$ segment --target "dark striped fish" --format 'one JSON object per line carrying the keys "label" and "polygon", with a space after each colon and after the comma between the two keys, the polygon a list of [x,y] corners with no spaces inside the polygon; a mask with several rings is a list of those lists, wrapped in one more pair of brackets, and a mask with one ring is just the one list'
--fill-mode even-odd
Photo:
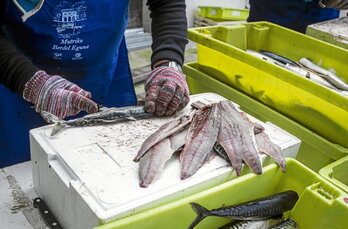
{"label": "dark striped fish", "polygon": [[260,220],[270,218],[281,214],[293,208],[299,198],[297,193],[293,191],[289,190],[284,192],[283,192],[250,201],[230,206],[209,210],[202,206],[196,203],[190,203],[193,209],[197,214],[197,216],[194,220],[189,227],[189,229],[193,228],[202,220],[208,216],[215,216],[234,219],[239,220]]}
{"label": "dark striped fish", "polygon": [[80,118],[68,120],[63,120],[48,112],[44,111],[42,113],[43,117],[49,122],[55,124],[52,130],[51,135],[52,136],[56,134],[66,127],[72,127],[93,126],[107,124],[115,123],[124,121],[135,120],[140,118],[144,118],[153,117],[154,115],[150,113],[146,113],[143,106],[128,106],[130,107],[112,108],[108,108],[100,112],[95,113],[84,116]]}
{"label": "dark striped fish", "polygon": [[297,224],[294,220],[290,219],[288,219],[283,222],[270,228],[271,229],[299,229],[298,225]]}
{"label": "dark striped fish", "polygon": [[221,229],[268,229],[282,222],[284,216],[280,215],[279,216],[267,219],[261,220],[255,220],[243,221],[239,221],[237,220],[220,227],[218,228]]}
{"label": "dark striped fish", "polygon": [[292,65],[293,66],[297,66],[297,63],[289,59],[277,54],[267,51],[261,50],[260,53],[261,53],[280,62],[285,65],[286,64]]}

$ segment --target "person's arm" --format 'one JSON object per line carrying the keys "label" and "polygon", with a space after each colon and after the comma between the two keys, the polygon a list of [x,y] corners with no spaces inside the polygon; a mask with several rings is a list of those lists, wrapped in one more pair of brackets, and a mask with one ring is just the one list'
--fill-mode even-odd
{"label": "person's arm", "polygon": [[152,20],[152,39],[153,37],[151,64],[153,70],[147,78],[145,82],[145,92],[146,90],[145,107],[146,111],[160,115],[172,115],[176,112],[184,108],[189,103],[189,92],[185,77],[181,70],[181,67],[184,61],[184,53],[187,42],[187,30],[186,7],[185,0],[148,0],[147,3],[151,12],[150,16]]}
{"label": "person's arm", "polygon": [[319,5],[323,8],[333,8],[337,9],[344,10],[348,9],[348,0],[320,0],[319,3]]}
{"label": "person's arm", "polygon": [[24,86],[29,79],[39,70],[36,66],[34,66],[30,60],[17,50],[13,44],[7,38],[1,27],[0,28],[0,83],[3,84],[12,91],[22,95],[24,88]]}
{"label": "person's arm", "polygon": [[186,7],[185,0],[148,0],[148,5],[151,12],[150,16],[152,20],[151,28],[153,41],[152,48],[153,51],[151,59],[152,66],[154,66],[158,61],[167,60],[175,61],[181,65],[183,64],[185,47],[187,43],[187,30]]}
{"label": "person's arm", "polygon": [[[0,84],[2,84],[14,92],[22,95],[25,100],[34,104],[37,112],[47,111],[61,118],[76,114],[83,110],[84,110],[90,113],[96,112],[98,108],[97,104],[90,100],[91,94],[59,76],[55,75],[50,75],[36,67],[23,53],[19,52],[15,46],[7,37],[2,28],[3,17],[0,20]],[[4,8],[4,1],[2,1],[0,8],[0,12],[2,12]]]}

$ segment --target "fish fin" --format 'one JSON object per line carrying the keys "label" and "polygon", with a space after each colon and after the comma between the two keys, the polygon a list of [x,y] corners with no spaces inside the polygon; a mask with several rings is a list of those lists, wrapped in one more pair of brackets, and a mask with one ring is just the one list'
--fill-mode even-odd
{"label": "fish fin", "polygon": [[63,120],[53,114],[46,111],[41,111],[41,114],[42,116],[47,122],[52,123],[57,123]]}
{"label": "fish fin", "polygon": [[192,229],[201,221],[206,217],[209,215],[209,210],[202,206],[196,203],[192,202],[190,204],[193,209],[197,214],[197,216],[194,220],[190,225],[188,228],[188,229]]}
{"label": "fish fin", "polygon": [[60,132],[62,129],[66,127],[66,125],[59,122],[55,124],[51,132],[51,135],[49,136],[53,136]]}

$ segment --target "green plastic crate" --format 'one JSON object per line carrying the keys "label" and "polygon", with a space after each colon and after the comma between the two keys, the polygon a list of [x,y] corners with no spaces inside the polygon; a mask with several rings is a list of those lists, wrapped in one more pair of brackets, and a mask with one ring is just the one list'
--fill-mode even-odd
{"label": "green plastic crate", "polygon": [[[150,210],[142,213],[138,214],[95,228],[96,229],[152,229],[156,228],[177,229],[187,228],[196,216],[189,203],[196,202],[210,209],[220,207],[224,205],[231,205],[268,195],[288,190],[294,190],[299,194],[300,198],[291,212],[286,214],[298,223],[300,228],[311,229],[344,229],[348,224],[348,194],[333,185],[297,161],[292,159],[287,159],[287,172],[283,173],[275,163],[266,167],[265,166],[263,175],[248,174],[185,198]],[[195,227],[198,229],[208,229],[217,228],[230,220],[216,217],[208,217]]]}
{"label": "green plastic crate", "polygon": [[249,10],[247,9],[237,9],[231,8],[217,7],[199,6],[200,12],[199,11],[199,16],[218,20],[227,20],[240,21],[244,21],[248,18],[249,14]]}
{"label": "green plastic crate", "polygon": [[200,65],[200,70],[243,92],[303,125],[332,142],[348,148],[348,98],[338,94],[326,88],[283,68],[256,57],[246,52],[245,49],[260,50],[266,50],[289,58],[296,61],[303,57],[311,58],[315,63],[321,62],[324,68],[334,68],[339,76],[348,83],[348,73],[347,69],[348,51],[338,47],[302,34],[268,22],[254,22],[230,26],[218,26],[189,29],[189,39],[198,43],[198,61]]}
{"label": "green plastic crate", "polygon": [[323,168],[319,171],[320,176],[321,175],[326,179],[347,193],[348,193],[348,156],[345,157]]}
{"label": "green plastic crate", "polygon": [[244,111],[265,122],[269,121],[287,131],[293,135],[299,138],[302,142],[296,159],[313,170],[317,172],[325,166],[339,159],[348,155],[348,149],[333,143],[324,138],[278,112],[228,85],[223,83],[212,77],[200,71],[199,72],[200,66],[198,63],[192,63],[188,64],[185,64],[183,69],[186,75],[191,94],[194,94],[208,92],[213,92],[221,95],[240,105],[240,108]]}
{"label": "green plastic crate", "polygon": [[307,26],[306,33],[307,35],[318,39],[332,44],[343,48],[348,49],[348,31],[347,29],[348,17],[344,17],[336,19],[322,22],[321,22]]}

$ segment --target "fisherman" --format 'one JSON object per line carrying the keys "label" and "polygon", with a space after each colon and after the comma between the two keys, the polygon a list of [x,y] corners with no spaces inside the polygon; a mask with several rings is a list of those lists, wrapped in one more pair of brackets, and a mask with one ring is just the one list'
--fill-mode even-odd
{"label": "fisherman", "polygon": [[[65,0],[2,0],[0,4],[0,98],[0,168],[30,159],[28,130],[45,124],[39,113],[47,111],[63,119],[83,111],[90,113],[96,112],[99,104],[110,107],[122,107],[136,104],[136,97],[130,71],[124,35],[127,23],[128,0],[106,1],[83,0],[79,1]],[[185,77],[181,70],[187,38],[187,23],[184,0],[148,0],[147,4],[151,12],[153,40],[151,62],[152,71],[148,76],[145,82],[146,97],[145,102],[145,111],[159,115],[171,115],[185,107],[189,101],[189,92]]]}
{"label": "fisherman", "polygon": [[348,9],[348,0],[285,0],[281,1],[277,0],[250,0],[250,14],[247,20],[248,22],[261,21],[267,21],[298,31],[298,32],[305,33],[307,26],[308,25],[327,20],[338,18],[339,14],[339,9]]}

